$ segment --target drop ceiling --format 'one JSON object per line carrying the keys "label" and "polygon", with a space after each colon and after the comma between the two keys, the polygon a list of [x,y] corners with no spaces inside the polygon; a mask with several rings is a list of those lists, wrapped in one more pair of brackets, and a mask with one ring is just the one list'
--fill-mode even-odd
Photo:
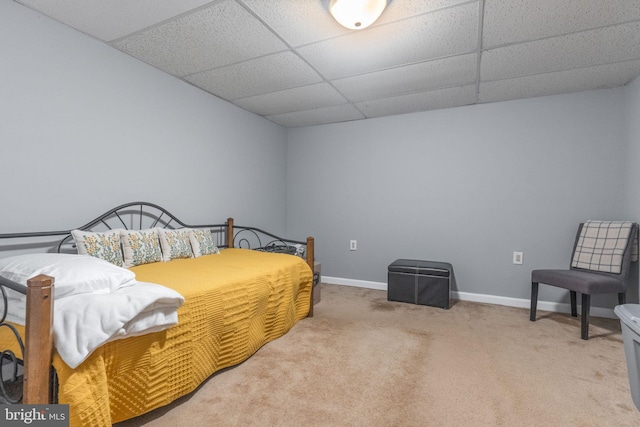
{"label": "drop ceiling", "polygon": [[640,0],[392,0],[375,25],[355,32],[339,26],[328,13],[328,0],[18,0],[17,2],[76,29],[222,99],[286,127],[308,126],[476,104],[622,86],[640,75]]}

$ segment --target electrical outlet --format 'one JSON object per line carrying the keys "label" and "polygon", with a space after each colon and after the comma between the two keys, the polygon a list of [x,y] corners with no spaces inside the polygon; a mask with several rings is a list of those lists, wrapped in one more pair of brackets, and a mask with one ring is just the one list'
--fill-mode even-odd
{"label": "electrical outlet", "polygon": [[523,264],[523,252],[513,252],[513,264]]}
{"label": "electrical outlet", "polygon": [[357,241],[355,240],[350,240],[350,250],[353,251],[357,250]]}

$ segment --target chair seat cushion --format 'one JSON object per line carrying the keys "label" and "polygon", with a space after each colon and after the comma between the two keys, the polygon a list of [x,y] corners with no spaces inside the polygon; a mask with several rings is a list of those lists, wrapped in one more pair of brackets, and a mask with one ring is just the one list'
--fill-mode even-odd
{"label": "chair seat cushion", "polygon": [[531,279],[532,282],[561,287],[569,290],[587,294],[610,293],[618,293],[625,292],[625,287],[622,281],[614,277],[608,275],[576,270],[548,269],[532,270]]}

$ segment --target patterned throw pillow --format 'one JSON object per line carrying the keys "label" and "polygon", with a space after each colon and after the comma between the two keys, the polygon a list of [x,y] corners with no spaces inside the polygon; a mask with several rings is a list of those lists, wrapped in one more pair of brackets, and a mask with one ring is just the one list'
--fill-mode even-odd
{"label": "patterned throw pillow", "polygon": [[594,271],[620,274],[624,255],[628,240],[634,223],[630,221],[597,221],[591,220],[584,223],[579,236],[575,249],[571,267]]}
{"label": "patterned throw pillow", "polygon": [[103,232],[90,232],[79,230],[70,231],[76,243],[78,254],[83,255],[88,255],[105,260],[115,265],[123,267],[123,255],[120,242],[120,229]]}
{"label": "patterned throw pillow", "polygon": [[137,265],[162,261],[162,255],[158,237],[157,228],[137,231],[125,230],[121,230],[120,234],[124,257],[124,267],[129,268]]}
{"label": "patterned throw pillow", "polygon": [[193,254],[190,242],[190,237],[189,229],[180,229],[176,230],[158,229],[159,238],[162,251],[163,261],[167,262],[172,259],[183,258],[192,258]]}
{"label": "patterned throw pillow", "polygon": [[215,243],[211,230],[207,229],[189,229],[189,236],[194,256],[197,257],[204,255],[213,254],[219,254],[219,250]]}

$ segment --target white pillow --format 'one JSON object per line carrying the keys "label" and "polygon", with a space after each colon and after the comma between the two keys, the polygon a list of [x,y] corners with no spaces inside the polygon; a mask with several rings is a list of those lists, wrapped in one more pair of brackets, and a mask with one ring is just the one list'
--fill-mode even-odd
{"label": "white pillow", "polygon": [[55,299],[67,296],[95,292],[110,292],[135,283],[135,275],[132,271],[114,265],[104,260],[92,256],[84,255],[49,253],[42,253],[38,254],[26,254],[0,259],[0,275],[27,288],[27,280],[41,274],[47,275],[54,278]]}
{"label": "white pillow", "polygon": [[211,230],[207,229],[189,229],[189,236],[194,255],[195,257],[199,257],[203,255],[214,254],[219,254],[219,250],[215,243]]}
{"label": "white pillow", "polygon": [[71,233],[76,244],[77,248],[78,254],[83,255],[89,255],[100,258],[119,266],[123,266],[123,255],[120,242],[120,229],[117,229],[104,232],[88,232],[80,230],[72,230]]}
{"label": "white pillow", "polygon": [[190,242],[190,237],[189,229],[184,229],[170,230],[157,228],[162,252],[163,261],[167,262],[172,259],[183,258],[192,258],[193,254]]}
{"label": "white pillow", "polygon": [[157,229],[148,229],[139,231],[127,230],[121,230],[120,233],[124,258],[124,262],[123,266],[127,268],[142,264],[162,261],[162,254],[158,238],[158,233]]}

